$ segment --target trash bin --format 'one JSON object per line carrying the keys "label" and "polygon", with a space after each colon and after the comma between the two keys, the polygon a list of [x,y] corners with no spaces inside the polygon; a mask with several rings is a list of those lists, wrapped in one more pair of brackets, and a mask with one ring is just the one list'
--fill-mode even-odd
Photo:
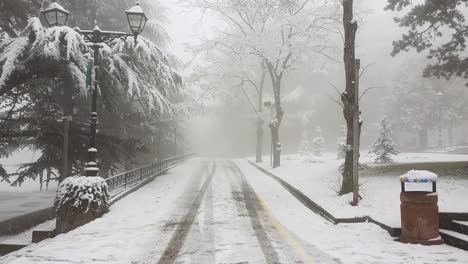
{"label": "trash bin", "polygon": [[[400,242],[407,243],[427,245],[438,245],[443,243],[443,241],[439,234],[438,196],[436,190],[436,185],[438,178],[437,174],[427,171],[422,171],[412,170],[400,177],[401,185],[401,192],[400,196],[401,204],[401,229]],[[432,191],[405,191],[405,183],[432,183]]]}

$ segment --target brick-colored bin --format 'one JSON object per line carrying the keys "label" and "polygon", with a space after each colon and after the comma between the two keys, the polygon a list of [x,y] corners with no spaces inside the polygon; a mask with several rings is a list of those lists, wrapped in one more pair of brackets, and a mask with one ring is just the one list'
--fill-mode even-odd
{"label": "brick-colored bin", "polygon": [[400,241],[404,243],[420,244],[425,245],[436,245],[443,244],[443,241],[439,235],[439,227],[438,204],[437,206],[438,198],[437,193],[435,192],[409,191],[411,192],[401,192],[400,196],[401,204],[401,232]]}

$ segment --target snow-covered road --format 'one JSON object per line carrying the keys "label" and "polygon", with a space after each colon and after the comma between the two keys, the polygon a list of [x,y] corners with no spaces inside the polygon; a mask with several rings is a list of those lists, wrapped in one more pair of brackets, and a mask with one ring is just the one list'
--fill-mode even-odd
{"label": "snow-covered road", "polygon": [[468,263],[468,253],[448,246],[427,247],[401,244],[392,240],[384,231],[371,224],[332,225],[310,211],[299,202],[280,185],[244,161],[192,159],[115,204],[105,216],[73,231],[28,247],[0,259],[1,264],[38,263],[184,263],[206,264],[217,263],[444,263]]}

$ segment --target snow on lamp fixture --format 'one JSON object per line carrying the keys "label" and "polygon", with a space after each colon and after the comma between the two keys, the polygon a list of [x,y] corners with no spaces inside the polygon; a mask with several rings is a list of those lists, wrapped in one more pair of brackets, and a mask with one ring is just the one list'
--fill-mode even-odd
{"label": "snow on lamp fixture", "polygon": [[54,1],[54,2],[49,5],[46,9],[41,10],[42,15],[49,27],[60,26],[64,26],[67,22],[70,12],[65,9],[61,5]]}
{"label": "snow on lamp fixture", "polygon": [[144,11],[140,5],[139,1],[136,1],[136,5],[132,7],[125,11],[128,21],[130,29],[135,36],[139,35],[143,30],[148,20],[148,19]]}

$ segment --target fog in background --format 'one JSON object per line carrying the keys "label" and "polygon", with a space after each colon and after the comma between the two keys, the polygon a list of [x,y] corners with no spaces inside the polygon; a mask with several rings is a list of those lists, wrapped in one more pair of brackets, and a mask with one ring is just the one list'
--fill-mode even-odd
{"label": "fog in background", "polygon": [[[361,92],[369,89],[361,99],[361,109],[364,122],[361,139],[364,151],[370,147],[376,139],[380,120],[388,115],[396,132],[394,138],[402,150],[413,150],[419,145],[415,130],[404,131],[398,127],[400,117],[394,114],[396,108],[392,94],[395,88],[400,85],[404,78],[421,86],[422,71],[428,62],[424,55],[410,52],[391,57],[392,41],[399,39],[404,30],[399,28],[392,18],[399,14],[383,10],[388,0],[363,0],[356,1],[359,25],[356,44],[357,54],[364,72],[361,77]],[[285,115],[280,131],[283,153],[296,153],[299,147],[304,128],[302,121],[305,113],[310,121],[308,128],[311,137],[321,134],[325,139],[327,151],[336,151],[337,140],[340,136],[344,122],[341,107],[331,98],[339,98],[335,88],[342,92],[345,84],[343,63],[326,59],[319,66],[313,65],[296,68],[285,77],[282,90]],[[204,98],[204,90],[187,85],[187,89],[203,102],[203,109],[187,122],[188,129],[185,135],[190,149],[201,154],[234,157],[254,156],[255,152],[256,129],[255,124],[255,115],[249,102],[241,91],[232,91],[233,96],[218,94]],[[193,65],[203,65],[203,58],[193,54],[188,47],[199,44],[201,38],[209,38],[215,34],[217,28],[221,26],[215,17],[182,7],[178,0],[171,0],[166,3],[170,10],[170,23],[168,31],[173,39],[169,49],[188,65],[183,74],[189,79]],[[444,145],[465,144],[465,118],[461,117],[449,130],[445,129],[441,132],[434,128],[428,129],[429,147],[437,147],[437,133],[444,133]],[[439,80],[440,87],[453,86],[459,90],[455,93],[463,98],[466,94],[463,81],[459,80],[444,81]],[[264,154],[268,156],[270,147],[270,134],[267,121],[264,127]],[[265,101],[272,100],[271,86],[267,84]],[[337,37],[335,44],[342,53],[342,42]],[[449,106],[452,102],[446,100],[440,104]],[[427,89],[429,95],[436,93],[432,89]],[[265,109],[266,120],[268,120],[268,109]]]}

